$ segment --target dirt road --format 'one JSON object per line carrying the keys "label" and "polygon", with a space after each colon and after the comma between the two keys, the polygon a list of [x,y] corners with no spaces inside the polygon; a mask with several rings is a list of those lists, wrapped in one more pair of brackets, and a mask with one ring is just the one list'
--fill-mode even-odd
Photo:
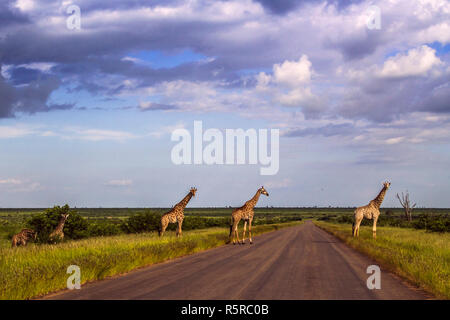
{"label": "dirt road", "polygon": [[333,236],[318,228],[311,221],[299,226],[286,228],[256,237],[253,245],[228,245],[138,270],[123,276],[84,285],[80,290],[66,291],[45,298],[50,299],[408,299],[427,299],[426,294],[411,287],[395,276],[381,269],[381,289],[368,290],[366,283],[369,276],[366,272],[367,267],[377,263],[348,247]]}

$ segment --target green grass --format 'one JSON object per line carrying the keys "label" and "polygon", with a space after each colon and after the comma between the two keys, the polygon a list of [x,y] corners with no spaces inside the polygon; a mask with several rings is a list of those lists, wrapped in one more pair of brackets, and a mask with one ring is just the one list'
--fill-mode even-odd
{"label": "green grass", "polygon": [[347,224],[338,224],[316,221],[316,225],[336,236],[352,247],[365,254],[369,255],[394,272],[400,275],[435,295],[439,298],[450,299],[450,233],[433,233],[420,230],[404,228],[388,227],[381,227],[377,228],[377,239],[372,239],[372,227],[362,227],[360,233],[360,238],[356,239],[351,236],[351,225]]}
{"label": "green grass", "polygon": [[[78,265],[81,270],[81,277],[82,283],[106,278],[106,277],[125,273],[137,268],[150,265],[219,246],[227,242],[229,229],[223,228],[206,229],[184,232],[182,238],[177,239],[173,232],[169,232],[161,240],[155,232],[138,234],[90,238],[77,241],[70,241],[55,245],[36,245],[32,244],[26,247],[12,248],[0,247],[0,299],[27,299],[47,294],[65,288],[68,275],[66,271],[69,265]],[[285,227],[297,225],[302,222],[294,222],[281,224],[260,225],[253,228],[254,235],[272,231]]]}

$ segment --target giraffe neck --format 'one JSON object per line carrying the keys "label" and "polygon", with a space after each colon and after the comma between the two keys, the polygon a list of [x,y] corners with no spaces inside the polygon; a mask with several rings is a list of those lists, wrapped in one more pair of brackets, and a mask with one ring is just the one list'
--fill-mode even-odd
{"label": "giraffe neck", "polygon": [[246,203],[250,206],[248,207],[254,208],[256,204],[259,199],[261,192],[258,188],[258,192],[257,190],[256,194]]}
{"label": "giraffe neck", "polygon": [[383,188],[375,199],[372,200],[372,202],[377,208],[381,208],[380,207],[383,201],[385,194],[387,190],[386,186],[383,187]]}
{"label": "giraffe neck", "polygon": [[55,230],[59,232],[60,231],[62,231],[66,220],[66,218],[62,217],[64,218],[61,218]]}
{"label": "giraffe neck", "polygon": [[185,208],[188,203],[192,197],[192,193],[190,192],[176,205],[183,208]]}

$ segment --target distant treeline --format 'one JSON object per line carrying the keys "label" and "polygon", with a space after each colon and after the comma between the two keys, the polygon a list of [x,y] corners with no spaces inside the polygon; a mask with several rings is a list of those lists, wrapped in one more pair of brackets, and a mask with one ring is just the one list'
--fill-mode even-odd
{"label": "distant treeline", "polygon": [[[412,221],[408,221],[404,216],[394,214],[391,210],[387,210],[381,214],[377,222],[377,226],[388,226],[406,228],[422,229],[434,232],[450,232],[450,215],[447,213],[420,213],[412,216]],[[348,224],[352,224],[354,219],[352,214],[344,214],[340,215],[332,215],[321,217],[317,220]],[[367,226],[372,226],[373,220],[363,219],[362,225]]]}

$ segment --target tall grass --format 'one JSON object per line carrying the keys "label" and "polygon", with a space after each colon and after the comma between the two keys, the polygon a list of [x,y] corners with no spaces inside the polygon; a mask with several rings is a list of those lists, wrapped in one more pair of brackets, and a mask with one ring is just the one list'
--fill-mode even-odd
{"label": "tall grass", "polygon": [[336,236],[352,247],[372,257],[389,268],[394,272],[408,279],[417,285],[434,294],[439,298],[450,299],[450,233],[433,233],[422,230],[411,229],[392,227],[383,227],[377,229],[377,239],[372,239],[372,227],[361,227],[360,238],[356,239],[351,236],[351,225],[337,224],[319,221],[314,223],[318,226]]}
{"label": "tall grass", "polygon": [[[222,245],[228,241],[228,228],[211,228],[207,229],[184,232],[183,237],[179,239],[175,237],[173,232],[168,232],[162,240],[155,232],[150,233],[90,238],[77,241],[70,241],[55,245],[36,245],[32,244],[27,247],[11,248],[0,248],[0,299],[26,299],[46,294],[66,287],[66,281],[69,276],[66,272],[68,265],[79,265],[81,272],[81,279],[83,283],[127,272],[137,268],[150,265]],[[255,235],[299,224],[299,221],[285,224],[259,225],[252,230]]]}

